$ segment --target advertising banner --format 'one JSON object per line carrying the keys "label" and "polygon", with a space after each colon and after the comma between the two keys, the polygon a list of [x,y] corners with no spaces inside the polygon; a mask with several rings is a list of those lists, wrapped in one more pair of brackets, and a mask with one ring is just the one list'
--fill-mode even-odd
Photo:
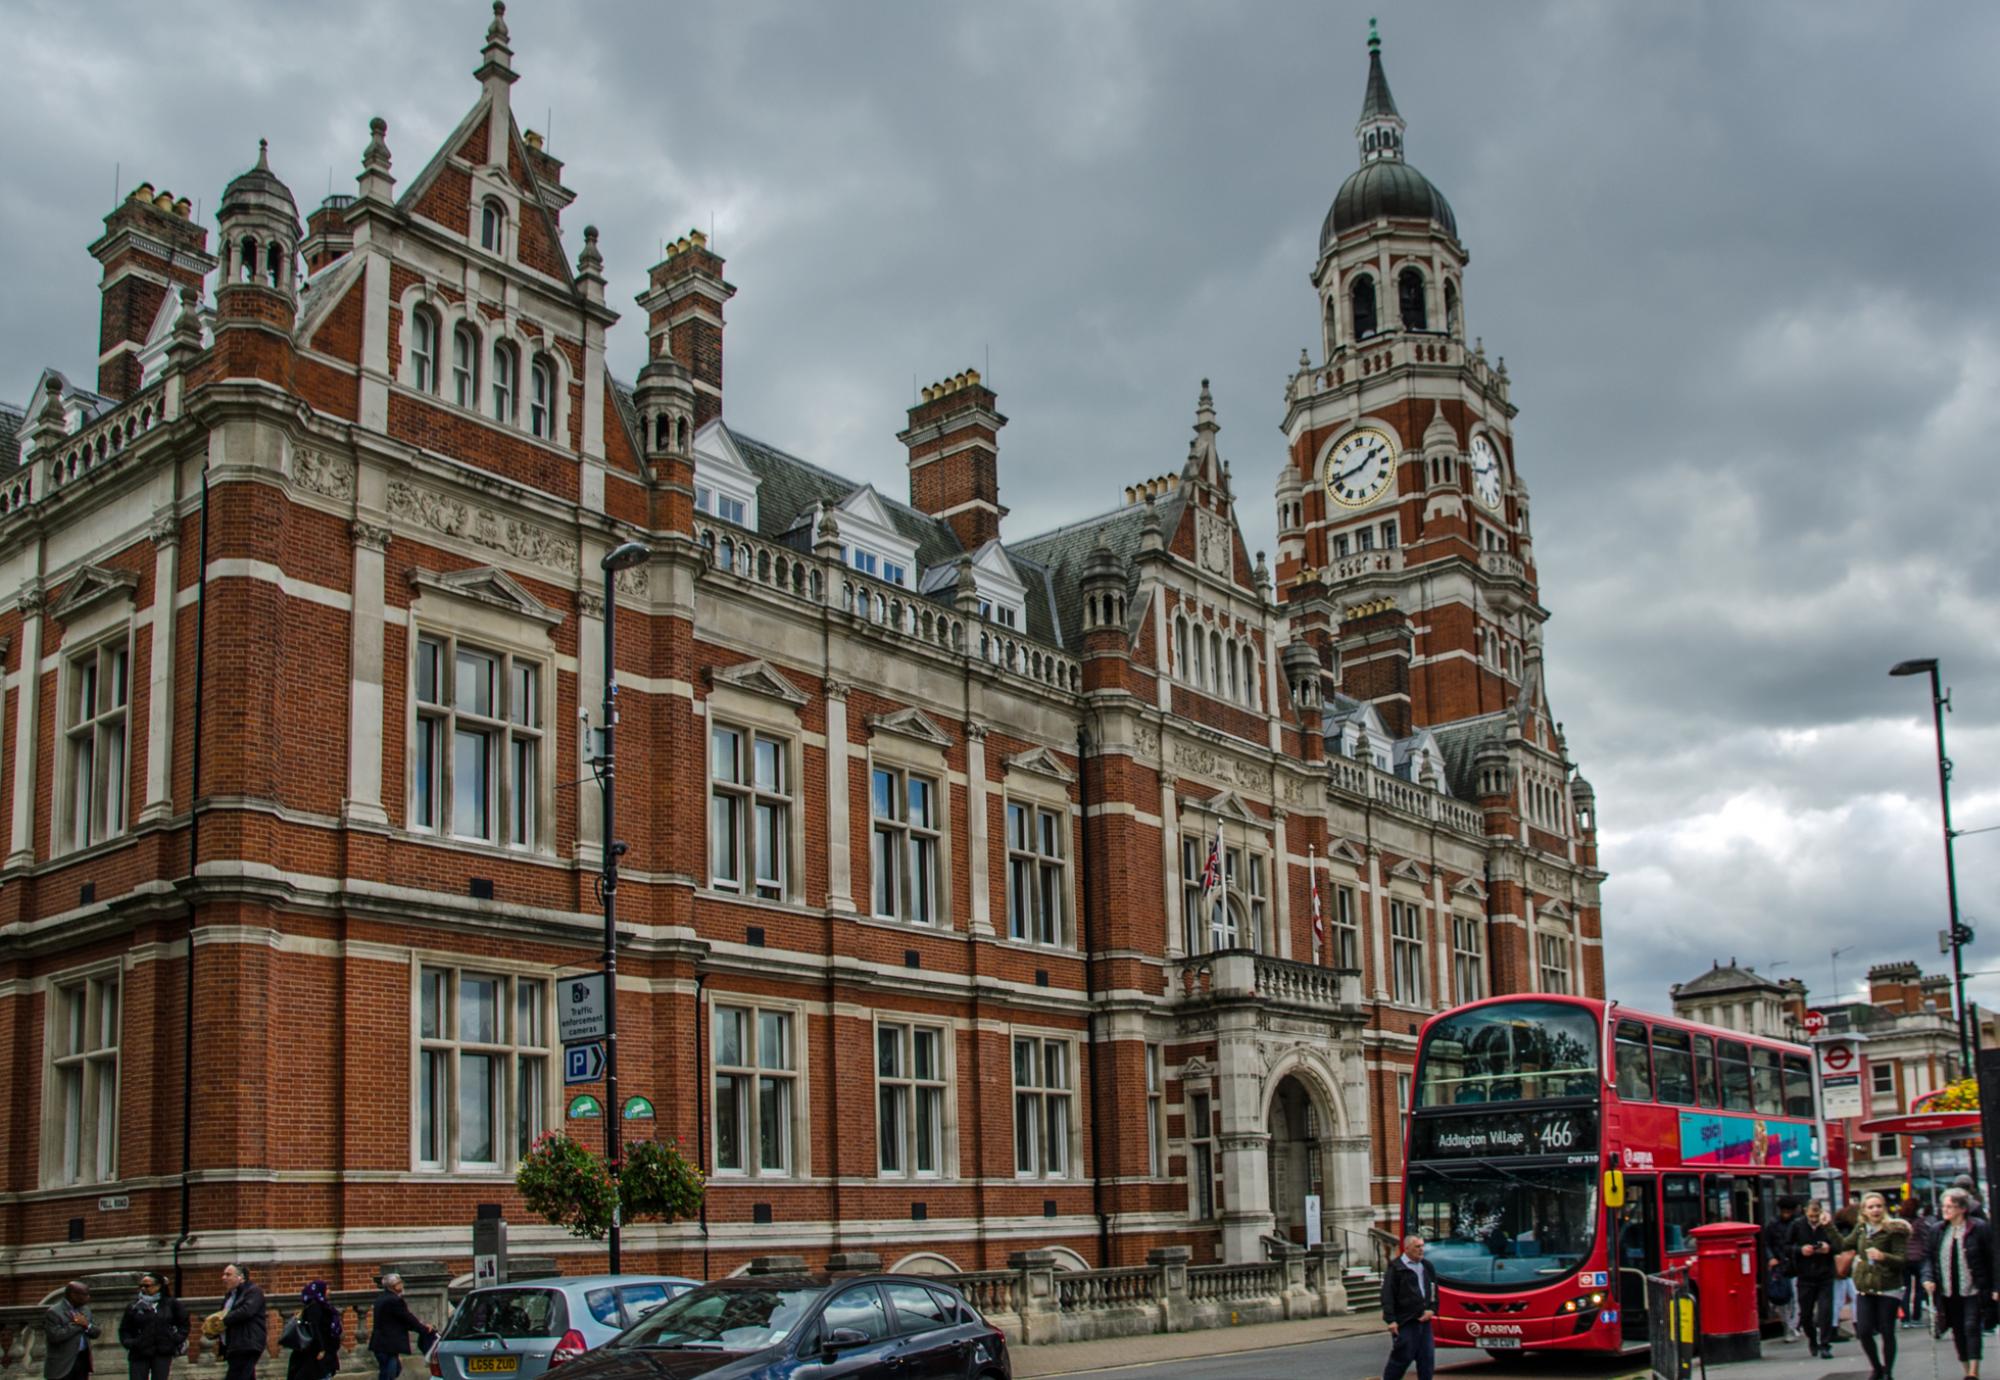
{"label": "advertising banner", "polygon": [[1820,1162],[1810,1126],[1769,1120],[1755,1115],[1682,1110],[1679,1114],[1682,1164],[1690,1166],[1778,1166],[1798,1168],[1817,1168]]}

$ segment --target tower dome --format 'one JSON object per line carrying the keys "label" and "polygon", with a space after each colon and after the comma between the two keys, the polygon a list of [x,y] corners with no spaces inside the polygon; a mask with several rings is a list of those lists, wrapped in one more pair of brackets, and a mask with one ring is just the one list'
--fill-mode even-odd
{"label": "tower dome", "polygon": [[1354,131],[1363,165],[1342,184],[1324,221],[1321,240],[1322,257],[1342,233],[1383,218],[1428,220],[1449,236],[1457,238],[1456,218],[1443,194],[1404,158],[1405,123],[1397,110],[1382,65],[1380,40],[1371,20],[1369,73],[1361,114]]}

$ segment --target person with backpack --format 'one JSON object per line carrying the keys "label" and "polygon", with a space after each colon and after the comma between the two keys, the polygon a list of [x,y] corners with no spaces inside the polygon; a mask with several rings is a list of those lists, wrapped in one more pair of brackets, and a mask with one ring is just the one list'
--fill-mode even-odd
{"label": "person with backpack", "polygon": [[1907,1329],[1922,1327],[1925,1293],[1922,1287],[1923,1260],[1929,1255],[1936,1223],[1929,1213],[1927,1205],[1913,1199],[1905,1202],[1900,1214],[1912,1227],[1910,1258],[1906,1265],[1902,1326]]}
{"label": "person with backpack", "polygon": [[1792,1277],[1790,1239],[1796,1220],[1796,1200],[1788,1196],[1778,1199],[1776,1216],[1767,1220],[1760,1231],[1761,1250],[1763,1255],[1766,1296],[1784,1323],[1786,1342],[1795,1341],[1801,1336],[1796,1291]]}

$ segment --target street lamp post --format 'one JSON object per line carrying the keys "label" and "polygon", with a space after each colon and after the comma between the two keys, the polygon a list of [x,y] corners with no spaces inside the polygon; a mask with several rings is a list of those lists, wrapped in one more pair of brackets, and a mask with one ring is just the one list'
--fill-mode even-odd
{"label": "street lamp post", "polygon": [[1935,657],[1901,661],[1888,672],[1893,676],[1910,676],[1928,674],[1932,698],[1948,890],[1950,950],[1952,954],[1956,995],[1957,1029],[1961,1060],[1960,1077],[1975,1075],[1967,1017],[1962,950],[1970,935],[1960,922],[1955,876],[1954,833],[1951,823],[1949,785],[1951,766],[1945,750],[1943,715],[1949,707],[1949,696],[1941,689],[1939,663]]}
{"label": "street lamp post", "polygon": [[613,1191],[612,1216],[608,1241],[608,1269],[613,1276],[621,1272],[621,1217],[619,1180],[622,1164],[621,1104],[618,1083],[617,971],[615,909],[619,857],[626,847],[615,838],[615,737],[617,684],[615,670],[615,588],[617,573],[650,559],[650,548],[639,542],[625,542],[604,555],[601,564],[605,579],[603,652],[604,694],[600,752],[594,763],[602,795],[602,858],[600,884],[604,929],[604,996],[606,1031],[605,1080],[605,1153]]}

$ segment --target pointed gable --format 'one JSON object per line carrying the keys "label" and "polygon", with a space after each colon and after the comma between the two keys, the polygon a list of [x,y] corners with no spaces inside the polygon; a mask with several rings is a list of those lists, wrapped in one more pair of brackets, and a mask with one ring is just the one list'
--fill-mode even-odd
{"label": "pointed gable", "polygon": [[868,716],[867,723],[871,731],[890,733],[936,748],[949,748],[953,740],[937,723],[921,710],[910,708],[889,713]]}
{"label": "pointed gable", "polygon": [[1045,747],[1037,747],[1007,758],[1006,767],[1008,771],[1023,771],[1047,777],[1066,786],[1075,782],[1077,776],[1057,756]]}
{"label": "pointed gable", "polygon": [[563,620],[564,615],[540,602],[515,579],[495,566],[487,565],[442,574],[419,568],[409,573],[410,584],[421,591],[432,591],[450,598],[476,604],[552,628]]}
{"label": "pointed gable", "polygon": [[759,659],[732,666],[711,669],[710,676],[711,686],[727,687],[779,700],[796,708],[808,703],[808,697],[787,677],[765,660]]}
{"label": "pointed gable", "polygon": [[50,607],[49,616],[57,622],[67,625],[75,621],[83,613],[104,603],[115,601],[132,602],[139,580],[135,572],[90,564],[81,567],[64,586],[61,594]]}

